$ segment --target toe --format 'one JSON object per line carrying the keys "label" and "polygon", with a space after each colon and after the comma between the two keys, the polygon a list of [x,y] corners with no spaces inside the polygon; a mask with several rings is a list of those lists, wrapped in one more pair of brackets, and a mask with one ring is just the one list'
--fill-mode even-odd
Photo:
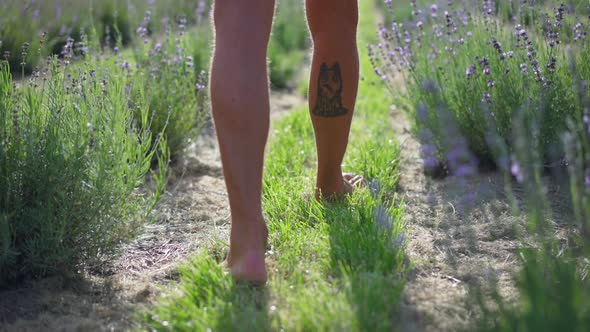
{"label": "toe", "polygon": [[343,178],[347,181],[349,181],[356,177],[357,175],[353,173],[343,173]]}
{"label": "toe", "polygon": [[347,182],[354,187],[357,187],[363,185],[365,182],[365,180],[363,176],[350,173],[347,173],[343,175],[345,181]]}

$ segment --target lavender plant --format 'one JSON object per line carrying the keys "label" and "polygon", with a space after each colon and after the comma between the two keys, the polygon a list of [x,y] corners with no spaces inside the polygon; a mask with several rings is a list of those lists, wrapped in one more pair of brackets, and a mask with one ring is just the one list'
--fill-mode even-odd
{"label": "lavender plant", "polygon": [[276,88],[284,88],[293,87],[292,81],[299,72],[300,66],[305,57],[305,51],[310,44],[304,9],[302,1],[296,0],[286,0],[278,2],[268,53],[271,85]]}
{"label": "lavender plant", "polygon": [[[426,170],[437,171],[443,166],[460,181],[465,175],[473,175],[479,162],[494,162],[507,176],[507,195],[512,197],[515,213],[525,215],[528,222],[526,247],[521,249],[522,267],[516,274],[516,284],[520,297],[516,303],[507,302],[495,289],[488,298],[487,288],[475,287],[474,291],[479,299],[481,318],[475,328],[484,331],[585,331],[590,330],[590,280],[588,276],[590,265],[590,94],[588,86],[590,79],[590,55],[587,38],[590,10],[587,2],[579,1],[566,4],[503,2],[488,1],[462,3],[462,7],[446,4],[433,4],[421,10],[413,0],[411,18],[404,22],[394,21],[390,27],[380,29],[381,43],[370,48],[376,72],[394,93],[399,84],[394,79],[402,79],[407,85],[407,94],[400,99],[414,123],[414,130],[421,143]],[[548,161],[558,161],[550,165],[554,169],[566,166],[573,214],[561,227],[568,228],[567,239],[557,238],[555,216],[544,173]],[[519,198],[512,195],[513,178],[518,185]]]}
{"label": "lavender plant", "polygon": [[[152,115],[147,122],[140,121],[141,126],[155,133],[163,133],[166,138],[172,157],[177,157],[189,141],[196,136],[208,115],[207,108],[207,93],[206,89],[207,79],[205,72],[209,56],[210,29],[207,25],[202,26],[197,33],[186,34],[186,19],[182,18],[178,21],[175,28],[168,26],[162,40],[148,38],[148,27],[151,21],[151,12],[147,11],[144,19],[137,31],[142,42],[135,50],[135,57],[137,69],[136,74],[144,76],[141,80],[146,84],[138,88],[141,95],[148,100],[149,107]],[[130,62],[122,61],[121,66],[128,71],[132,71]]]}
{"label": "lavender plant", "polygon": [[157,196],[142,188],[149,173],[151,162],[155,155],[160,164],[158,170],[153,172],[156,187],[162,188],[168,159],[165,142],[161,141],[152,146],[152,134],[134,124],[134,115],[140,114],[144,122],[150,117],[147,103],[129,93],[135,85],[142,84],[138,75],[131,75],[117,64],[115,58],[101,58],[86,56],[73,63],[74,48],[86,49],[85,45],[77,45],[71,40],[65,47],[62,59],[49,58],[44,69],[33,73],[29,81],[19,86],[12,78],[7,62],[0,62],[0,284],[26,278],[32,278],[58,272],[74,272],[81,266],[94,266],[110,259],[122,241],[128,240],[135,234],[153,206]]}
{"label": "lavender plant", "polygon": [[530,147],[526,140],[522,140],[516,158],[523,166],[518,171],[521,175],[521,182],[525,189],[525,211],[529,224],[529,230],[536,240],[537,246],[521,249],[522,269],[516,274],[516,285],[521,296],[517,303],[508,303],[494,289],[491,303],[477,290],[482,316],[479,322],[479,329],[483,331],[586,331],[590,329],[590,280],[588,276],[590,268],[590,129],[588,115],[590,111],[590,100],[587,96],[588,81],[579,81],[578,90],[584,108],[582,121],[570,121],[568,131],[563,138],[568,168],[570,194],[573,213],[567,239],[558,239],[555,235],[550,200],[547,191],[535,163],[524,163],[520,160],[530,159]]}
{"label": "lavender plant", "polygon": [[41,35],[45,34],[46,41],[40,57],[37,52],[28,53],[26,64],[26,73],[30,74],[43,58],[50,54],[59,55],[69,38],[79,42],[81,36],[94,28],[97,32],[97,36],[102,45],[113,47],[119,42],[124,45],[129,45],[134,41],[136,24],[143,18],[143,13],[148,10],[153,12],[153,19],[150,23],[149,31],[160,31],[166,25],[168,19],[177,20],[184,17],[187,21],[187,25],[201,25],[205,20],[212,0],[193,1],[189,0],[152,0],[148,1],[138,0],[123,1],[103,0],[89,2],[68,0],[28,1],[10,0],[0,2],[0,55],[4,61],[8,59],[12,70],[20,71],[21,51],[24,43],[28,43],[36,52]]}
{"label": "lavender plant", "polygon": [[[381,43],[370,46],[375,71],[390,88],[393,94],[397,94],[394,80],[401,77],[408,85],[407,94],[401,99],[413,122],[415,132],[425,146],[431,166],[449,164],[449,152],[454,148],[446,142],[445,129],[452,121],[465,139],[469,149],[481,163],[493,164],[496,157],[489,136],[499,137],[512,150],[515,141],[513,119],[517,111],[525,114],[526,122],[538,127],[535,145],[545,162],[563,159],[564,151],[560,149],[559,138],[567,128],[567,118],[581,116],[582,108],[573,91],[574,77],[590,78],[590,71],[587,66],[580,66],[577,73],[571,72],[569,64],[590,52],[586,36],[590,21],[587,14],[568,12],[566,5],[560,5],[547,12],[543,6],[534,7],[537,19],[527,27],[524,22],[529,18],[516,17],[508,24],[496,15],[496,1],[484,1],[475,5],[471,1],[460,5],[452,2],[442,5],[434,4],[424,9],[419,8],[412,0],[412,18],[404,22],[393,21],[391,28],[382,27],[380,31]],[[565,22],[574,22],[567,35]],[[443,116],[436,110],[446,109],[450,116]],[[531,4],[521,12],[531,12]]]}

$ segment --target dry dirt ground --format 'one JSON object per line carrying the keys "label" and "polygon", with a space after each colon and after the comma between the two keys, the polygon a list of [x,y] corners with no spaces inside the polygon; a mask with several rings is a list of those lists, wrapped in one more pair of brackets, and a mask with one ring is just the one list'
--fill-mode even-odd
{"label": "dry dirt ground", "polygon": [[[510,302],[518,300],[513,278],[520,267],[519,248],[535,246],[534,239],[525,235],[527,226],[524,216],[515,216],[514,206],[522,206],[522,188],[512,187],[510,198],[506,193],[505,181],[499,172],[480,173],[470,178],[447,177],[443,179],[434,179],[424,175],[419,144],[410,132],[410,124],[404,113],[397,111],[392,114],[393,126],[403,147],[399,191],[405,198],[406,210],[405,221],[408,226],[408,254],[413,263],[404,292],[401,309],[402,331],[472,331],[479,311],[474,291],[478,290],[486,294],[495,286],[504,299]],[[570,229],[565,221],[571,218],[567,212],[572,208],[567,205],[567,188],[556,182],[548,184],[547,191],[552,200],[553,223],[557,237],[565,243]]]}
{"label": "dry dirt ground", "polygon": [[402,112],[395,112],[392,121],[403,147],[401,169],[400,192],[405,198],[406,209],[405,220],[408,226],[408,254],[414,265],[409,276],[402,303],[402,322],[404,331],[454,331],[468,328],[475,315],[475,304],[471,300],[469,288],[479,282],[496,282],[505,296],[515,296],[511,280],[512,273],[518,268],[516,249],[521,245],[517,239],[517,224],[511,214],[511,206],[504,194],[502,178],[497,173],[483,174],[468,179],[446,178],[438,181],[424,175],[419,150],[419,144],[410,133],[409,123]]}

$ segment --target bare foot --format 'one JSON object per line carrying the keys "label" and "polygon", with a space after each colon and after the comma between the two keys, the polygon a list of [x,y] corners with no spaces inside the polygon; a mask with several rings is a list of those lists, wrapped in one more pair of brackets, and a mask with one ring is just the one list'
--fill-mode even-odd
{"label": "bare foot", "polygon": [[316,200],[324,199],[330,201],[338,200],[337,201],[343,200],[345,196],[353,193],[355,189],[363,185],[366,181],[361,175],[357,175],[352,173],[344,173],[340,182],[333,185],[318,184],[316,190]]}
{"label": "bare foot", "polygon": [[265,255],[267,243],[268,231],[265,222],[246,224],[245,227],[237,223],[232,223],[230,251],[226,262],[229,272],[236,282],[241,283],[246,283],[253,286],[261,286],[265,284],[267,280],[267,271],[265,265]]}

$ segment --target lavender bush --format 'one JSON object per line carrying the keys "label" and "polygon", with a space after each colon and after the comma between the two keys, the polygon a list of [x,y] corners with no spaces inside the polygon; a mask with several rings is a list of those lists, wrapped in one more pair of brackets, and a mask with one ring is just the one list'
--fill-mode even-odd
{"label": "lavender bush", "polygon": [[[489,287],[474,287],[473,291],[479,300],[480,318],[472,329],[485,331],[590,331],[590,189],[590,56],[587,37],[590,9],[585,1],[573,1],[563,4],[483,1],[454,4],[432,4],[422,9],[413,1],[410,19],[401,23],[393,12],[391,28],[380,28],[381,43],[370,47],[376,72],[396,95],[400,85],[394,78],[402,80],[407,84],[407,91],[399,99],[413,121],[415,133],[421,141],[426,170],[438,171],[443,164],[458,182],[476,173],[478,164],[487,161],[498,166],[508,179],[506,195],[512,198],[515,213],[524,215],[528,223],[525,245],[521,250],[522,268],[514,274],[520,297],[516,303],[507,302],[496,289],[488,293]],[[555,230],[556,211],[552,208],[553,197],[549,194],[546,173],[548,167],[554,171],[551,181],[563,181],[556,175],[564,171],[567,184],[559,183],[569,189],[571,214],[561,226],[569,231],[558,239]],[[519,190],[511,190],[515,182]]]}
{"label": "lavender bush", "polygon": [[[25,64],[26,73],[30,74],[45,55],[53,54],[59,55],[69,38],[79,42],[81,36],[94,29],[102,45],[112,47],[119,43],[127,45],[134,41],[134,31],[148,9],[154,14],[148,31],[161,31],[169,19],[174,21],[184,18],[189,26],[202,24],[206,19],[212,0],[148,0],[132,0],[128,1],[102,0],[90,2],[67,0],[26,0],[7,0],[0,2],[0,54],[3,60],[8,60],[13,71],[21,71],[21,63]],[[29,52],[26,61],[22,62],[21,51],[26,42],[34,52]],[[38,46],[42,35],[46,41],[39,57]]]}
{"label": "lavender bush", "polygon": [[[201,71],[208,63],[209,30],[204,29],[190,36],[185,33],[189,20],[180,16],[152,24],[155,17],[150,11],[137,25],[138,42],[133,52],[124,49],[120,34],[106,47],[100,31],[92,25],[79,39],[67,38],[59,56],[49,57],[45,63],[34,66],[30,76],[23,76],[20,82],[13,80],[9,60],[0,63],[0,284],[54,273],[75,272],[79,267],[95,266],[111,259],[122,242],[129,240],[141,227],[165,186],[165,177],[170,154],[177,154],[203,123],[206,113],[205,74]],[[208,9],[207,3],[202,0],[198,14],[205,23]],[[34,47],[27,43],[27,53],[37,48],[37,56],[42,57],[42,42]],[[155,27],[162,25],[166,34],[155,33]],[[146,185],[147,176],[154,178]]]}
{"label": "lavender bush", "polygon": [[129,92],[137,84],[142,84],[137,75],[130,75],[118,65],[115,58],[92,58],[88,55],[73,64],[73,42],[68,42],[62,59],[49,58],[43,70],[33,73],[29,81],[18,86],[13,80],[7,62],[0,62],[0,285],[23,278],[33,278],[56,272],[73,272],[81,265],[95,265],[109,259],[122,241],[128,240],[145,220],[157,196],[144,189],[140,190],[149,172],[152,159],[157,155],[159,162],[158,171],[153,172],[156,186],[162,189],[168,158],[164,142],[152,145],[152,134],[134,124],[133,115],[138,113],[145,122],[149,117],[149,106],[140,99],[135,99]]}
{"label": "lavender bush", "polygon": [[[590,70],[587,65],[590,52],[586,36],[590,22],[587,10],[585,14],[569,12],[566,5],[558,6],[547,12],[545,7],[527,5],[525,12],[529,13],[534,9],[538,20],[525,26],[526,18],[514,17],[509,24],[496,15],[496,1],[484,1],[475,5],[471,2],[460,4],[433,4],[421,10],[413,0],[412,18],[405,22],[393,22],[390,28],[382,27],[380,31],[381,43],[370,47],[375,70],[396,95],[394,79],[401,77],[408,87],[404,105],[414,123],[414,131],[423,143],[425,159],[429,161],[428,167],[437,167],[451,163],[453,146],[448,140],[447,129],[451,121],[480,163],[493,163],[497,156],[490,137],[499,138],[512,150],[515,141],[513,118],[518,113],[523,114],[527,123],[538,127],[534,145],[545,162],[563,159],[564,153],[558,140],[567,127],[568,118],[581,118],[582,109],[572,87],[577,76],[588,81]],[[571,71],[571,62],[577,63],[577,74]],[[571,28],[566,34],[566,21]],[[447,112],[438,112],[444,108]]]}
{"label": "lavender bush", "polygon": [[[563,135],[563,142],[566,153],[571,203],[573,211],[566,240],[555,236],[555,226],[552,222],[554,212],[550,207],[553,198],[549,196],[538,167],[538,162],[531,158],[531,147],[528,140],[521,138],[515,160],[521,165],[518,170],[521,185],[524,189],[524,212],[527,216],[529,233],[536,239],[536,246],[521,249],[522,268],[516,275],[516,285],[521,296],[517,303],[509,303],[500,296],[497,290],[492,291],[491,300],[476,289],[482,314],[479,324],[479,330],[486,331],[586,331],[590,330],[590,243],[590,101],[587,95],[588,85],[587,81],[581,81],[577,90],[584,108],[582,121],[570,121],[567,132]],[[514,205],[518,206],[519,202],[515,200]],[[512,172],[516,171],[513,163]]]}
{"label": "lavender bush", "polygon": [[303,2],[298,0],[283,0],[278,3],[268,52],[270,76],[271,85],[275,88],[290,88],[294,86],[293,81],[296,76],[300,72],[300,68],[310,44],[310,39],[305,16]]}
{"label": "lavender bush", "polygon": [[[147,99],[152,116],[147,123],[141,122],[142,127],[147,128],[156,133],[164,133],[172,157],[177,157],[189,141],[197,136],[198,132],[208,115],[206,86],[207,82],[206,70],[208,65],[211,32],[208,25],[201,26],[196,33],[186,34],[186,19],[182,18],[175,22],[169,22],[163,35],[156,39],[148,38],[148,28],[151,21],[151,12],[148,11],[137,31],[138,37],[143,42],[135,48],[135,63],[137,75],[142,75],[145,84],[134,91],[138,99]],[[132,65],[124,60],[120,65],[127,70],[131,71]]]}

